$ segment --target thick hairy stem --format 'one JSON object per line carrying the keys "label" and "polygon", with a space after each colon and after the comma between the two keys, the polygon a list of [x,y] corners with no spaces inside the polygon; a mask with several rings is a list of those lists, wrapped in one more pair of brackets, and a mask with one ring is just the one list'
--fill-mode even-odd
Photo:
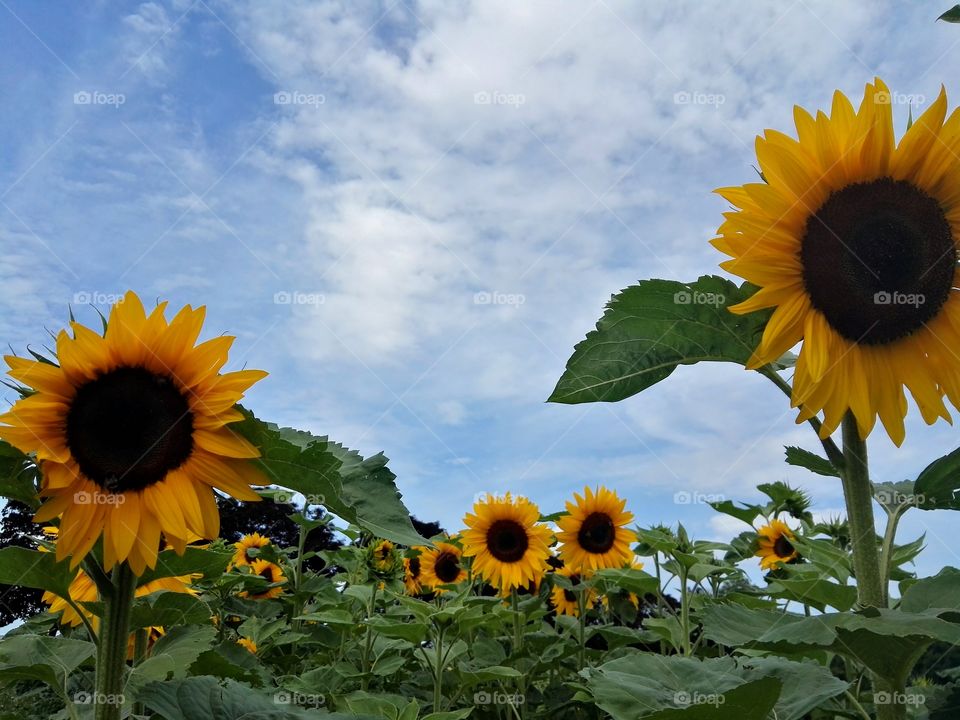
{"label": "thick hairy stem", "polygon": [[95,720],[120,720],[124,702],[123,693],[125,679],[130,617],[137,578],[127,564],[123,563],[114,569],[111,581],[111,594],[104,597],[104,610],[98,648],[98,664],[96,669]]}

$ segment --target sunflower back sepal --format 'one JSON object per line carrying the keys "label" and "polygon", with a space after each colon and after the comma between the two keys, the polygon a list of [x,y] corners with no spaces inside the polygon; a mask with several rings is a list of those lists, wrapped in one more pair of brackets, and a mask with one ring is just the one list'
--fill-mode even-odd
{"label": "sunflower back sepal", "polygon": [[612,297],[597,325],[575,348],[562,375],[548,401],[561,403],[614,402],[630,397],[666,378],[680,365],[709,361],[748,364],[771,313],[767,311],[738,315],[730,312],[730,308],[749,299],[757,289],[749,283],[738,285],[719,276],[704,276],[688,284],[673,280],[651,279],[625,289]]}

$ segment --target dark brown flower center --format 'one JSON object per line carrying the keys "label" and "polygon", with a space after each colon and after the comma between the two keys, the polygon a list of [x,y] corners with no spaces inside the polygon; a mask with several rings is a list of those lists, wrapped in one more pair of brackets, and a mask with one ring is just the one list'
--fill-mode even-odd
{"label": "dark brown flower center", "polygon": [[274,581],[272,568],[266,566],[258,575],[263,578],[272,584]]}
{"label": "dark brown flower center", "polygon": [[421,563],[419,557],[411,558],[408,565],[410,577],[413,579],[419,578],[421,570]]}
{"label": "dark brown flower center", "polygon": [[777,557],[784,558],[789,557],[796,551],[785,535],[780,535],[775,541],[773,545],[773,549]]}
{"label": "dark brown flower center", "polygon": [[434,565],[434,571],[439,580],[443,583],[452,583],[456,581],[460,574],[461,569],[459,559],[455,553],[448,551],[443,551],[438,556]]}
{"label": "dark brown flower center", "polygon": [[589,553],[600,554],[607,552],[613,546],[615,539],[615,526],[610,516],[605,513],[595,512],[588,516],[583,522],[578,533],[578,544]]}
{"label": "dark brown flower center", "polygon": [[853,184],[832,193],[823,205],[808,219],[801,247],[804,286],[814,307],[822,313],[832,328],[848,340],[865,344],[882,345],[911,334],[937,315],[951,292],[958,257],[950,225],[937,201],[911,183],[884,178],[870,182]]}
{"label": "dark brown flower center", "polygon": [[168,472],[182,465],[190,455],[193,448],[193,419],[187,400],[169,377],[153,373],[141,367],[122,367],[103,374],[79,387],[69,409],[66,420],[66,435],[68,447],[84,475],[109,492],[139,490],[162,480]]}
{"label": "dark brown flower center", "polygon": [[[563,592],[565,600],[572,603],[577,601],[577,595],[572,590],[564,588]],[[571,585],[576,586],[580,583],[580,578],[579,574],[575,574],[568,577]]]}
{"label": "dark brown flower center", "polygon": [[486,538],[489,551],[498,561],[508,563],[516,562],[523,558],[529,545],[529,541],[526,530],[521,524],[513,520],[496,520],[488,529]]}

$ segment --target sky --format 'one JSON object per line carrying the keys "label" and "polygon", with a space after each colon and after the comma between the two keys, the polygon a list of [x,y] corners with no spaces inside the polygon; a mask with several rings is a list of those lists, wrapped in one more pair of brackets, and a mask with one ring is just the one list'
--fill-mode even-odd
{"label": "sky", "polygon": [[[766,127],[791,133],[793,105],[825,110],[838,87],[859,102],[864,84],[878,74],[891,86],[897,129],[932,102],[942,84],[959,99],[960,27],[934,21],[949,2],[786,2],[442,1],[158,0],[154,2],[0,0],[0,340],[21,354],[65,325],[69,307],[88,324],[128,288],[146,300],[207,306],[206,336],[237,335],[229,368],[256,367],[271,372],[244,400],[260,418],[328,436],[366,455],[384,451],[411,512],[455,530],[479,493],[511,491],[527,495],[551,513],[585,485],[607,485],[625,496],[640,525],[683,523],[695,538],[728,539],[748,526],[712,511],[705,497],[760,502],[756,483],[784,480],[811,493],[819,517],[841,513],[840,483],[783,463],[783,445],[820,446],[770,381],[732,365],[685,366],[651,389],[622,403],[571,406],[545,403],[575,344],[593,327],[611,294],[649,276],[689,281],[719,271],[721,256],[709,245],[727,204],[711,190],[755,180],[753,138]],[[912,406],[901,449],[876,431],[869,440],[875,481],[912,479],[929,461],[958,447],[957,429],[943,423],[927,428]],[[951,541],[958,520],[951,513],[911,511],[900,527],[904,543],[926,532],[928,548],[917,564],[921,575],[960,561]]]}

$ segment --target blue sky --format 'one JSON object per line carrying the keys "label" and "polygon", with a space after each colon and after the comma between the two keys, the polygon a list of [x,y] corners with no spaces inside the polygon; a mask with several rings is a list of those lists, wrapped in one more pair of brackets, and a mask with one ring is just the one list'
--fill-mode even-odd
{"label": "blue sky", "polygon": [[[20,352],[63,325],[68,306],[89,299],[101,306],[130,287],[146,299],[208,305],[207,334],[237,334],[232,363],[270,370],[246,401],[262,418],[328,435],[366,454],[386,452],[411,511],[455,529],[476,494],[486,491],[522,491],[550,512],[585,484],[605,483],[625,495],[640,524],[684,522],[698,538],[725,538],[745,528],[700,504],[677,504],[678,491],[758,501],[755,484],[780,479],[807,488],[827,516],[843,507],[838,484],[782,463],[783,444],[818,445],[769,382],[733,366],[686,367],[645,394],[616,405],[563,406],[544,403],[574,345],[592,327],[610,294],[647,276],[688,280],[717,271],[719,256],[708,244],[726,204],[710,190],[753,179],[752,138],[767,126],[791,132],[792,107],[825,108],[835,87],[859,99],[864,83],[879,73],[895,91],[897,126],[903,130],[910,103],[921,111],[945,82],[952,97],[960,95],[951,78],[960,58],[960,27],[933,22],[949,3],[730,2],[336,2],[183,0],[70,3],[0,0],[0,245],[0,337]],[[944,424],[928,429],[911,410],[906,444],[898,451],[877,433],[871,439],[875,480],[903,480],[958,444],[957,430]],[[929,533],[921,573],[960,561],[949,543],[954,515],[913,512],[902,525],[902,540]],[[78,307],[80,317],[94,323],[94,311]]]}

